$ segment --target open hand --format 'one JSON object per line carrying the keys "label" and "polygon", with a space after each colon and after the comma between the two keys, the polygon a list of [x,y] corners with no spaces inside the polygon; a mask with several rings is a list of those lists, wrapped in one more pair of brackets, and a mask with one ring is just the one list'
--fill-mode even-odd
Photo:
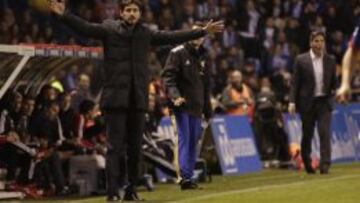
{"label": "open hand", "polygon": [[350,88],[345,86],[343,86],[339,88],[336,93],[336,101],[340,103],[347,103],[349,100],[351,92],[350,93]]}
{"label": "open hand", "polygon": [[203,29],[208,33],[210,34],[222,32],[224,31],[224,23],[223,21],[219,21],[213,22],[213,20],[210,20]]}
{"label": "open hand", "polygon": [[173,102],[175,106],[180,106],[187,101],[182,97],[179,97],[175,99],[174,98]]}
{"label": "open hand", "polygon": [[12,131],[10,132],[9,132],[6,138],[6,141],[11,143],[19,141],[19,137],[17,133],[13,131]]}
{"label": "open hand", "polygon": [[49,7],[52,12],[56,14],[61,16],[62,15],[64,14],[65,10],[65,0],[49,0],[49,5],[50,3]]}

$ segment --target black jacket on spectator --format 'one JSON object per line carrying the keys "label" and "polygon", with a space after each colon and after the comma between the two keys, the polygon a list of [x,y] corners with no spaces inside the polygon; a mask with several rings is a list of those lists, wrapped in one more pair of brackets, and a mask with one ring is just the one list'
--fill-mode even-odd
{"label": "black jacket on spectator", "polygon": [[211,109],[209,83],[210,71],[206,68],[205,57],[205,49],[202,47],[198,50],[188,43],[187,44],[176,47],[171,51],[166,62],[162,76],[165,84],[168,89],[170,99],[175,99],[179,97],[183,97],[186,100],[184,104],[179,107],[176,107],[175,110],[185,111],[192,115],[201,117],[203,112],[206,118],[210,118],[212,113]]}
{"label": "black jacket on spectator", "polygon": [[74,136],[73,131],[72,131],[74,127],[75,111],[73,108],[69,108],[69,109],[65,111],[61,110],[59,114],[60,122],[61,120],[61,125],[63,129],[63,133],[65,138],[68,139],[74,138]]}
{"label": "black jacket on spectator", "polygon": [[206,33],[202,30],[178,31],[169,32],[161,31],[153,31],[139,23],[132,28],[127,25],[123,20],[107,20],[100,24],[95,24],[87,22],[71,14],[66,12],[60,19],[67,25],[81,34],[91,37],[97,38],[102,40],[104,49],[104,83],[101,101],[100,102],[101,108],[105,110],[112,109],[121,109],[129,107],[129,103],[137,109],[144,110],[148,109],[148,87],[150,76],[150,71],[147,66],[148,62],[147,60],[149,51],[151,45],[161,45],[182,43],[194,39],[204,36]]}

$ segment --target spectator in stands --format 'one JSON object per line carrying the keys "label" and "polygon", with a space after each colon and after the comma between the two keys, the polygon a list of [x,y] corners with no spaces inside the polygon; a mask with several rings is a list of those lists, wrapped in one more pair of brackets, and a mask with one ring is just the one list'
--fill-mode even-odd
{"label": "spectator in stands", "polygon": [[86,73],[85,75],[84,73],[79,75],[78,80],[77,87],[75,91],[73,92],[72,97],[72,108],[77,112],[79,111],[79,107],[82,101],[87,100],[93,100],[93,96],[91,95],[90,88],[90,78]]}
{"label": "spectator in stands", "polygon": [[89,100],[83,100],[80,105],[79,114],[76,115],[74,122],[74,129],[73,129],[75,137],[78,143],[82,144],[83,142],[81,141],[86,140],[90,141],[94,138],[96,138],[97,134],[99,134],[102,132],[95,129],[99,126],[96,126],[95,119],[99,114],[99,110],[98,105],[96,105],[93,101]]}
{"label": "spectator in stands", "polygon": [[252,92],[256,92],[259,90],[258,79],[259,70],[256,67],[256,60],[252,59],[248,59],[245,63],[243,69],[241,69],[242,75],[243,76],[242,79],[245,84],[250,88]]}
{"label": "spectator in stands", "polygon": [[5,95],[3,102],[5,103],[4,108],[1,112],[0,123],[0,134],[6,134],[11,131],[16,131],[16,127],[20,118],[20,113],[23,97],[20,93],[16,92],[9,92],[9,93]]}
{"label": "spectator in stands", "polygon": [[255,104],[254,127],[258,149],[262,160],[271,161],[274,166],[277,166],[277,162],[279,161],[282,163],[289,161],[290,157],[288,151],[288,139],[283,127],[282,117],[280,109],[277,104],[276,96],[275,95],[271,88],[271,84],[268,79],[264,78],[261,86],[260,91],[256,98]]}
{"label": "spectator in stands", "polygon": [[159,120],[164,116],[168,116],[170,115],[168,105],[168,96],[166,93],[166,88],[162,80],[160,71],[155,75],[150,83],[149,88],[149,95],[153,95],[149,98],[155,99],[155,106],[153,110],[154,116],[156,116],[156,119]]}
{"label": "spectator in stands", "polygon": [[213,73],[214,77],[214,86],[213,93],[214,95],[221,94],[223,91],[224,87],[226,87],[228,78],[228,75],[231,70],[230,70],[228,62],[225,58],[223,58],[219,60],[219,62],[215,65],[217,65],[217,69],[215,73]]}
{"label": "spectator in stands", "polygon": [[46,141],[50,147],[57,147],[61,145],[65,138],[64,139],[63,131],[59,117],[60,108],[58,103],[56,101],[52,101],[45,106],[43,111],[40,113],[36,119],[36,123],[34,123],[34,130],[33,135],[37,138],[41,140],[43,140],[42,139]]}
{"label": "spectator in stands", "polygon": [[20,139],[23,143],[31,143],[31,139],[32,139],[29,131],[30,127],[30,122],[31,116],[33,112],[35,105],[35,98],[30,96],[25,96],[23,99],[20,114],[20,118],[18,123],[16,127],[16,131],[19,135]]}
{"label": "spectator in stands", "polygon": [[76,89],[77,81],[77,76],[79,71],[79,67],[76,65],[72,65],[66,72],[64,78],[59,78],[63,80],[61,81],[64,87],[64,90],[68,92],[74,91]]}
{"label": "spectator in stands", "polygon": [[235,69],[240,70],[244,63],[244,55],[243,50],[240,49],[235,46],[231,46],[233,47],[229,47],[228,53],[227,55],[227,59],[228,63],[231,68],[231,69]]}
{"label": "spectator in stands", "polygon": [[45,190],[44,196],[54,196],[52,195],[60,196],[64,196],[70,194],[69,187],[66,186],[66,182],[62,167],[62,161],[59,153],[53,148],[48,147],[46,142],[42,143],[36,156],[37,161],[35,166],[33,182],[40,188]]}
{"label": "spectator in stands", "polygon": [[156,23],[153,12],[151,10],[147,10],[144,14],[144,22],[147,27],[152,30],[159,30],[159,25],[157,24]]}
{"label": "spectator in stands", "polygon": [[47,84],[42,87],[39,94],[36,99],[34,112],[34,116],[43,111],[44,107],[51,103],[57,99],[58,93],[55,88],[54,88],[50,85]]}
{"label": "spectator in stands", "polygon": [[258,28],[258,23],[260,19],[261,16],[256,7],[256,2],[252,0],[246,0],[248,1],[244,1],[245,7],[244,11],[242,11],[241,15],[241,19],[238,20],[238,23],[241,27],[240,33],[241,39],[241,41],[244,47],[244,50],[247,55],[247,57],[256,57],[258,53],[257,52],[258,50],[256,44],[256,32]]}
{"label": "spectator in stands", "polygon": [[[116,1],[110,0],[103,0],[101,1],[97,1],[95,10],[99,15],[101,20],[110,19],[116,19],[118,15],[118,11]],[[92,19],[88,19],[86,20],[90,20]]]}
{"label": "spectator in stands", "polygon": [[71,139],[75,136],[74,135],[72,130],[74,125],[73,123],[75,116],[75,111],[71,106],[71,101],[72,99],[71,94],[67,93],[63,93],[59,95],[59,102],[60,110],[59,117],[61,121],[61,124],[64,130],[63,133],[65,138],[67,139]]}
{"label": "spectator in stands", "polygon": [[288,42],[294,45],[295,45],[299,46],[301,43],[301,39],[302,41],[300,26],[298,20],[295,18],[289,17],[287,23],[288,23],[284,31],[288,40]]}
{"label": "spectator in stands", "polygon": [[[0,135],[0,146],[6,143],[10,143],[15,142],[19,140],[19,136],[18,138],[17,134],[10,133],[9,135]],[[1,152],[0,155],[2,155],[2,156],[6,154]],[[0,159],[0,160],[4,160],[2,159]]]}
{"label": "spectator in stands", "polygon": [[291,84],[291,75],[286,69],[282,69],[276,73],[271,77],[271,81],[276,98],[276,100],[280,103],[282,111],[287,111],[288,108],[287,107],[289,101],[289,97]]}
{"label": "spectator in stands", "polygon": [[249,115],[252,111],[253,106],[254,102],[251,89],[243,82],[243,78],[242,73],[238,70],[234,70],[231,74],[229,79],[230,83],[224,90],[222,96],[222,102],[225,108],[227,113],[234,115]]}
{"label": "spectator in stands", "polygon": [[[6,180],[7,187],[17,182],[22,184],[27,182],[27,177],[30,161],[29,157],[23,152],[17,149],[12,143],[20,141],[18,134],[13,131],[6,134],[0,135],[0,163],[7,169]],[[20,169],[20,173],[16,173],[18,168]]]}
{"label": "spectator in stands", "polygon": [[225,48],[235,47],[233,46],[237,45],[237,41],[238,39],[237,34],[234,29],[232,25],[228,25],[223,34],[222,40],[223,38],[223,44]]}
{"label": "spectator in stands", "polygon": [[276,27],[274,23],[274,19],[272,17],[268,17],[266,20],[265,26],[262,28],[261,29],[259,34],[262,42],[262,46],[268,51],[270,51],[272,47],[274,47],[275,40],[278,33],[278,29]]}
{"label": "spectator in stands", "polygon": [[13,37],[14,37],[12,32],[13,28],[13,25],[14,27],[16,22],[15,19],[14,12],[10,9],[9,8],[5,8],[2,13],[2,20],[0,30],[0,42],[8,44],[11,42]]}
{"label": "spectator in stands", "polygon": [[343,56],[346,49],[346,43],[344,39],[343,33],[339,31],[335,31],[332,35],[331,38],[331,42],[332,42],[329,48],[328,49],[329,53],[335,56],[338,65],[339,64],[340,64]]}
{"label": "spectator in stands", "polygon": [[[19,124],[21,120],[23,96],[17,92],[9,91],[11,92],[7,93],[3,99],[5,103],[3,109],[1,113],[0,124],[0,130],[1,135],[9,136],[9,139],[15,141],[11,138],[16,138],[16,141],[21,141],[19,137],[18,128]],[[6,178],[9,184],[12,184],[16,182],[22,183],[26,183],[28,179],[27,173],[28,173],[30,158],[27,154],[20,150],[15,147],[16,146],[6,143],[1,147],[1,153],[7,156],[0,156],[2,162],[4,162],[8,172]],[[18,168],[19,168],[20,173],[16,173]]]}
{"label": "spectator in stands", "polygon": [[154,93],[149,93],[149,106],[148,111],[146,115],[146,124],[145,131],[149,133],[152,133],[157,131],[157,128],[160,121],[161,117],[156,114],[158,114],[156,106],[157,106],[157,101],[156,96],[158,96]]}
{"label": "spectator in stands", "polygon": [[34,178],[36,183],[41,183],[40,185],[50,190],[55,190],[57,195],[64,195],[69,193],[68,188],[64,185],[66,184],[64,174],[62,170],[61,154],[57,149],[62,146],[64,140],[65,140],[59,116],[60,107],[56,101],[51,101],[45,105],[43,111],[38,114],[38,118],[35,119],[34,127],[33,136],[37,141],[40,145],[40,151],[37,155],[37,158],[42,161],[36,165],[36,173]]}

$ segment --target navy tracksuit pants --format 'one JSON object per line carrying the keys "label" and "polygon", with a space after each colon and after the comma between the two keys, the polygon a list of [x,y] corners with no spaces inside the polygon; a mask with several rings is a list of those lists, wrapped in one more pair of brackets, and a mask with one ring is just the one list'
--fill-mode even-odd
{"label": "navy tracksuit pants", "polygon": [[201,118],[193,116],[185,112],[175,112],[175,116],[177,125],[178,133],[178,151],[179,159],[180,175],[183,180],[188,180],[192,178],[196,162],[197,156],[197,143],[200,138],[202,133],[201,122]]}

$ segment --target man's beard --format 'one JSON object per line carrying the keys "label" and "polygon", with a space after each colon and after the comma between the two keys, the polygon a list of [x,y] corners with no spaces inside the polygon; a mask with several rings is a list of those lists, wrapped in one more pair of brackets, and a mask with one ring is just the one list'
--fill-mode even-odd
{"label": "man's beard", "polygon": [[137,22],[135,17],[130,17],[128,19],[127,17],[126,23],[129,25],[133,25],[137,23],[135,22]]}
{"label": "man's beard", "polygon": [[243,88],[242,83],[233,83],[232,85],[237,91],[242,92],[243,90]]}

